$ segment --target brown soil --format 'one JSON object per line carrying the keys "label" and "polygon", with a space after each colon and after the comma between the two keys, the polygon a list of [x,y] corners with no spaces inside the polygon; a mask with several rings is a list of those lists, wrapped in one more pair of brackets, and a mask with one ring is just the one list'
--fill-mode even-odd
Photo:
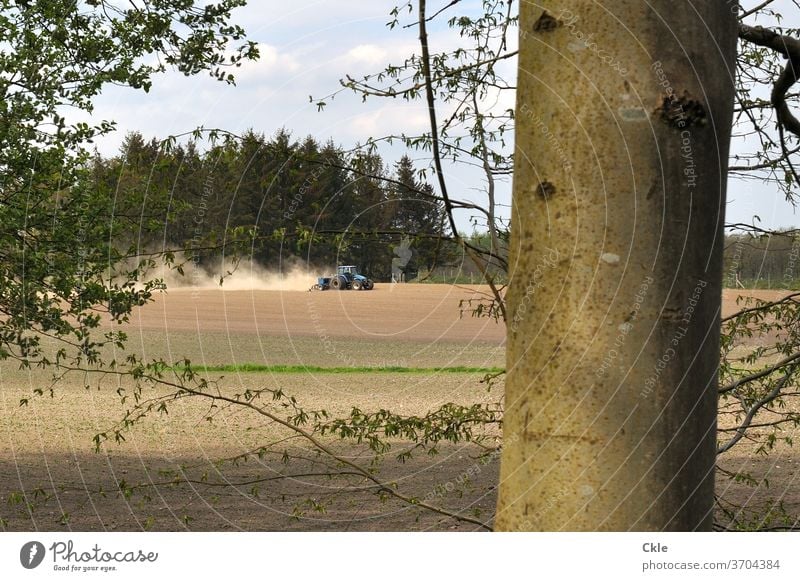
{"label": "brown soil", "polygon": [[[144,421],[125,433],[126,442],[104,446],[99,453],[93,453],[92,436],[109,428],[123,413],[112,381],[100,382],[87,391],[77,378],[58,386],[53,398],[35,398],[23,409],[17,403],[42,379],[39,374],[15,373],[14,388],[3,382],[0,430],[0,494],[13,502],[0,502],[0,514],[6,530],[417,530],[474,530],[477,526],[454,521],[389,498],[382,502],[380,487],[325,456],[316,454],[304,441],[247,410],[228,408],[212,410],[203,401],[185,400],[170,404],[168,416]],[[242,374],[228,379],[230,392],[268,387],[285,389],[309,410],[324,409],[339,417],[355,406],[367,412],[387,407],[399,413],[422,414],[447,402],[482,403],[498,397],[479,384],[479,374],[449,374],[442,376],[386,373],[378,377],[367,374]],[[404,445],[397,441],[379,464],[380,480],[409,496],[430,497],[439,506],[491,518],[497,474],[497,455],[481,460],[476,445],[442,445],[434,458],[421,450],[405,463],[395,460]],[[371,453],[363,447],[333,438],[321,438],[336,454],[370,468]],[[262,456],[254,455],[235,463],[217,464],[213,461],[240,455],[275,442]],[[178,487],[168,485],[178,471],[191,482]],[[129,497],[119,492],[124,486],[135,487]],[[14,491],[25,491],[24,497],[13,496]]]}
{"label": "brown soil", "polygon": [[[169,417],[149,420],[132,431],[122,445],[108,445],[98,455],[92,451],[91,436],[112,424],[123,413],[113,384],[93,384],[87,392],[82,378],[69,379],[50,397],[34,399],[28,407],[19,408],[20,398],[48,384],[45,373],[20,371],[5,361],[0,369],[0,529],[15,530],[477,530],[477,525],[462,523],[394,500],[364,478],[344,475],[333,480],[315,475],[331,468],[293,439],[262,457],[220,467],[212,461],[245,452],[281,436],[257,417],[233,410],[220,410],[211,424],[205,421],[209,411],[200,404],[171,408]],[[412,285],[377,285],[374,291],[322,292],[185,290],[171,291],[137,313],[129,329],[131,348],[146,358],[159,357],[176,360],[184,356],[205,364],[245,363],[338,366],[503,366],[505,329],[500,323],[472,316],[463,301],[480,298],[481,287]],[[235,374],[225,380],[234,390],[249,387],[281,387],[294,395],[308,408],[344,411],[355,405],[369,412],[384,408],[403,413],[423,413],[450,401],[466,404],[497,401],[502,385],[488,393],[477,374],[451,374],[440,376],[397,374]],[[476,445],[441,445],[437,457],[419,453],[406,463],[396,462],[394,448],[379,467],[380,478],[407,495],[431,499],[432,503],[489,523],[494,506],[498,464],[496,454],[481,460]],[[800,497],[795,488],[800,470],[793,450],[781,445],[773,455],[755,460],[745,452],[725,459],[726,468],[749,467],[756,478],[768,476],[771,488],[754,488],[720,480],[718,488],[732,498],[754,507],[770,498],[781,497],[790,513],[800,514]],[[363,448],[331,440],[327,442],[339,454],[366,463],[369,457]],[[726,291],[723,298],[723,316],[735,311],[737,293]],[[193,483],[177,487],[164,485],[178,469]],[[766,298],[779,297],[779,291],[755,291],[748,294]],[[120,494],[121,483],[135,487],[130,495]],[[282,461],[284,451],[294,458],[287,464]]]}
{"label": "brown soil", "polygon": [[496,321],[472,316],[468,303],[487,296],[486,290],[479,286],[459,287],[444,285],[399,284],[377,284],[373,291],[267,291],[177,290],[158,296],[153,304],[139,311],[134,323],[138,329],[159,330],[168,333],[179,331],[202,333],[224,331],[233,334],[241,333],[279,337],[308,337],[321,335],[382,341],[449,342],[478,342],[497,345],[505,341],[505,327]]}
{"label": "brown soil", "polygon": [[[34,398],[27,407],[19,408],[19,399],[48,384],[46,373],[20,371],[4,364],[1,390],[3,410],[0,432],[0,498],[13,500],[0,505],[5,530],[473,530],[481,528],[394,500],[365,478],[345,475],[331,479],[317,475],[321,472],[342,472],[342,467],[314,455],[307,445],[291,440],[262,457],[217,466],[212,461],[243,453],[287,436],[251,413],[233,410],[215,411],[213,424],[206,422],[207,404],[173,405],[168,417],[145,422],[126,435],[126,443],[106,445],[98,455],[92,452],[92,436],[110,427],[123,413],[113,382],[93,383],[87,392],[81,378],[69,378],[56,389],[55,398]],[[503,366],[504,326],[460,312],[460,302],[481,297],[479,287],[408,285],[377,285],[373,291],[326,292],[185,290],[171,291],[136,313],[128,330],[131,349],[147,359],[161,356],[174,361],[186,355],[196,362],[214,365],[238,363],[384,367]],[[477,374],[305,374],[234,374],[223,381],[233,391],[249,388],[280,388],[297,397],[307,409],[325,409],[334,414],[347,413],[354,405],[369,412],[385,408],[404,414],[423,414],[451,401],[466,404],[496,401],[501,387],[489,393]],[[405,495],[432,499],[432,503],[484,521],[492,517],[498,456],[482,460],[477,445],[440,445],[436,457],[420,451],[404,464],[395,459],[401,448],[391,450],[381,462],[380,481],[394,483]],[[325,442],[337,452],[369,467],[370,454],[363,448],[332,439]],[[177,469],[194,482],[179,487],[163,486]],[[120,493],[121,484],[135,487],[129,496]],[[286,464],[281,460],[286,450],[293,459]]]}
{"label": "brown soil", "polygon": [[[173,290],[158,296],[152,304],[138,311],[132,323],[135,329],[160,331],[166,333],[182,332],[201,333],[216,332],[243,333],[276,337],[310,337],[324,334],[328,336],[386,341],[447,342],[477,342],[498,345],[505,341],[505,326],[493,320],[472,316],[471,307],[489,296],[487,287],[413,284],[376,284],[374,291],[324,291],[320,292],[274,291]],[[726,317],[745,305],[737,302],[746,297],[777,301],[787,291],[769,290],[738,291],[724,290],[721,316]]]}

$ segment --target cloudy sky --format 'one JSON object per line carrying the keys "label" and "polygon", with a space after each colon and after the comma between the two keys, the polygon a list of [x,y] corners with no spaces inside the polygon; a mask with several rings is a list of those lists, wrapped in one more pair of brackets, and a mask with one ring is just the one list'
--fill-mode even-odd
{"label": "cloudy sky", "polygon": [[[247,64],[237,72],[237,87],[231,87],[202,76],[187,78],[173,72],[158,78],[149,94],[118,88],[107,90],[97,102],[96,117],[117,120],[119,131],[97,144],[103,154],[114,155],[127,131],[138,130],[147,137],[160,137],[189,131],[199,126],[216,127],[238,132],[251,128],[268,135],[285,126],[298,139],[310,134],[322,141],[332,137],[336,142],[349,147],[372,136],[425,131],[427,120],[425,110],[419,103],[378,99],[362,103],[359,96],[342,92],[321,114],[308,96],[321,97],[339,89],[339,78],[347,74],[357,76],[377,71],[390,62],[399,63],[418,48],[415,28],[389,30],[386,25],[396,0],[294,0],[287,2],[272,0],[251,0],[250,5],[235,12],[235,20],[245,26],[251,39],[259,43],[262,57],[259,62]],[[762,225],[776,227],[800,227],[800,215],[767,185],[749,182],[731,182],[727,222],[751,222],[754,214],[760,215]],[[473,190],[480,186],[478,175],[459,170],[450,175],[454,189],[464,198],[473,198]],[[433,50],[455,45],[458,41],[440,27],[432,30]],[[800,27],[800,14],[795,8],[785,10],[786,24]],[[501,190],[507,204],[510,189],[507,185]],[[478,0],[463,0],[462,5],[479,5]],[[460,224],[465,231],[471,229],[463,216]]]}
{"label": "cloudy sky", "polygon": [[309,100],[309,96],[322,97],[338,89],[340,78],[347,74],[359,75],[380,70],[387,63],[404,59],[416,49],[414,30],[389,32],[386,26],[394,0],[294,0],[290,2],[259,0],[235,11],[235,21],[244,25],[250,38],[259,44],[261,59],[234,70],[238,86],[230,87],[203,76],[188,78],[172,73],[158,78],[149,94],[123,89],[108,90],[97,102],[97,114],[117,120],[121,132],[99,145],[103,153],[114,153],[126,130],[138,130],[147,136],[177,133],[202,125],[240,131],[250,128],[269,134],[284,126],[299,138],[311,134],[323,140],[333,136],[337,142],[348,144],[399,129],[422,129],[425,123],[424,110],[418,105],[406,106],[402,103],[377,101],[365,104],[351,93],[339,96],[323,114]]}

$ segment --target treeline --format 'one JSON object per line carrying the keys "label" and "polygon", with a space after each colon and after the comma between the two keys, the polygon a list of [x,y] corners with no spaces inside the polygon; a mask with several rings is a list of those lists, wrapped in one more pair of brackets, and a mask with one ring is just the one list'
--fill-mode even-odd
{"label": "treeline", "polygon": [[726,236],[724,258],[724,285],[729,288],[753,288],[800,289],[800,236],[787,231],[757,236],[746,234],[734,234]]}
{"label": "treeline", "polygon": [[[483,275],[449,238],[443,204],[407,155],[390,167],[378,154],[362,151],[349,155],[333,142],[320,143],[312,137],[297,141],[283,129],[270,138],[252,131],[237,139],[224,139],[202,150],[192,140],[180,145],[155,138],[146,141],[140,133],[128,133],[117,156],[94,159],[95,184],[109,192],[109,199],[117,200],[115,219],[137,224],[135,228],[120,228],[126,240],[116,240],[146,251],[181,250],[196,264],[218,273],[220,259],[235,252],[267,268],[278,269],[298,262],[320,267],[353,263],[374,280],[384,281],[394,277],[413,281],[419,274],[436,281],[479,282]],[[769,235],[731,234],[725,237],[724,280],[725,287],[800,288],[800,237],[786,231]],[[463,235],[475,248],[489,245],[488,234]]]}
{"label": "treeline", "polygon": [[419,271],[427,272],[459,260],[454,246],[446,240],[444,206],[407,156],[389,168],[379,154],[362,152],[349,155],[331,141],[323,144],[310,137],[296,142],[287,131],[280,131],[270,138],[252,131],[237,139],[225,139],[202,150],[192,141],[182,145],[144,137],[138,133],[128,133],[118,155],[110,158],[97,157],[93,163],[97,184],[113,192],[115,199],[141,199],[141,217],[135,240],[125,240],[143,249],[185,251],[195,263],[213,268],[230,249],[229,243],[246,241],[245,255],[269,269],[299,261],[314,265],[354,264],[375,280],[388,280],[398,268],[410,280]]}

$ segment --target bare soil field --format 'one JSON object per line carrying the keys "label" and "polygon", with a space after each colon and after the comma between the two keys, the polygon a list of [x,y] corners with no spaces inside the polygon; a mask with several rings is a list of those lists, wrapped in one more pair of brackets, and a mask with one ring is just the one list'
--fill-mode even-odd
{"label": "bare soil field", "polygon": [[[234,463],[214,463],[288,437],[255,414],[233,409],[217,410],[209,423],[207,402],[180,402],[170,407],[168,417],[152,418],[135,427],[121,444],[108,444],[95,454],[92,436],[111,427],[125,413],[115,390],[132,386],[107,379],[86,381],[83,377],[69,377],[57,387],[54,397],[33,398],[27,407],[19,407],[20,398],[50,384],[46,372],[22,371],[5,364],[0,369],[2,416],[0,423],[0,498],[12,500],[0,505],[3,529],[14,530],[472,530],[479,528],[389,498],[374,484],[314,455],[306,444],[290,438],[261,456]],[[162,357],[171,362],[187,357],[198,365],[303,365],[323,367],[495,367],[504,365],[504,326],[460,312],[460,301],[478,298],[480,289],[439,285],[377,285],[374,291],[333,292],[184,290],[170,291],[136,313],[128,328],[129,350],[147,359]],[[502,385],[489,392],[478,373],[329,374],[308,373],[228,373],[220,383],[233,393],[249,389],[283,389],[307,408],[342,415],[357,407],[368,412],[387,408],[402,414],[424,414],[452,401],[464,405],[500,400]],[[391,483],[408,496],[429,497],[437,504],[486,521],[493,512],[498,456],[479,457],[484,450],[474,445],[440,445],[436,457],[419,452],[403,464],[394,459],[403,449],[398,441],[377,467],[382,482]],[[324,441],[341,456],[369,467],[372,456],[366,448],[330,438]],[[167,486],[177,470],[190,482],[179,487]],[[319,474],[329,472],[345,474],[331,479]]]}
{"label": "bare soil field", "polygon": [[363,366],[388,367],[504,366],[505,326],[493,320],[474,317],[460,308],[461,302],[481,298],[482,287],[455,287],[448,285],[377,285],[373,291],[326,291],[322,292],[268,291],[176,290],[157,296],[155,302],[137,312],[130,327],[131,349],[147,358],[162,357],[173,362],[186,355],[195,363],[207,365],[250,363],[264,365]]}
{"label": "bare soil field", "polygon": [[[26,491],[25,497],[0,504],[0,514],[8,530],[471,530],[475,528],[391,499],[382,500],[379,487],[361,477],[352,477],[343,466],[314,453],[307,444],[250,412],[233,408],[216,410],[210,423],[208,403],[188,400],[169,406],[169,416],[145,421],[126,434],[123,444],[110,443],[94,454],[91,437],[109,427],[122,411],[113,385],[97,385],[87,392],[77,380],[60,385],[54,398],[37,398],[26,408],[18,407],[19,397],[30,391],[3,389],[3,428],[0,432],[0,489],[5,500],[14,491]],[[352,405],[371,412],[388,405],[401,414],[424,413],[449,401],[480,402],[492,399],[475,375],[451,374],[442,377],[387,373],[377,378],[368,374],[311,375],[307,374],[239,374],[230,391],[267,386],[282,387],[309,409],[327,409],[333,414],[345,414]],[[498,457],[487,462],[478,458],[480,450],[474,445],[443,445],[435,458],[421,452],[404,464],[393,459],[404,449],[398,441],[379,467],[380,480],[393,483],[404,493],[422,498],[435,493],[437,504],[472,513],[492,514]],[[365,446],[341,443],[337,438],[322,438],[340,457],[370,467],[371,456]],[[217,460],[244,454],[266,445],[266,451],[235,463],[216,464]],[[191,482],[177,487],[168,485],[177,472]],[[343,474],[332,479],[321,474]],[[458,477],[470,473],[470,482]],[[133,488],[122,494],[121,486]]]}
{"label": "bare soil field", "polygon": [[[19,407],[20,398],[50,384],[46,372],[18,370],[5,361],[0,367],[0,529],[13,530],[480,530],[476,524],[460,522],[395,500],[372,481],[348,473],[346,466],[311,453],[309,446],[287,435],[252,412],[233,409],[209,410],[207,403],[188,400],[171,405],[168,416],[148,418],[126,434],[126,442],[105,444],[96,454],[91,437],[111,427],[125,412],[116,391],[128,384],[69,376],[56,389],[53,397],[33,398],[27,407]],[[462,311],[463,301],[479,298],[480,287],[409,285],[377,285],[374,291],[339,292],[172,290],[136,313],[128,328],[130,350],[148,359],[162,357],[171,362],[188,356],[197,365],[257,364],[332,367],[504,367],[505,326]],[[488,391],[480,373],[359,373],[329,374],[310,371],[303,373],[227,373],[220,384],[232,393],[258,388],[283,389],[307,408],[342,414],[355,407],[368,412],[387,409],[404,414],[424,414],[450,401],[465,405],[499,401],[502,384]],[[473,444],[442,444],[434,457],[419,451],[405,463],[395,460],[403,445],[398,440],[374,469],[380,480],[402,492],[489,524],[494,508],[498,458]],[[791,514],[800,514],[797,457],[793,449],[780,445],[770,456],[753,459],[744,446],[723,461],[727,469],[749,468],[755,477],[769,477],[769,489],[719,480],[719,492],[753,506],[779,496]],[[366,447],[327,437],[324,441],[339,457],[368,466],[371,456]],[[262,454],[235,462],[218,463],[278,441]],[[735,293],[725,292],[723,315],[736,310]],[[760,297],[773,298],[780,291],[755,291]],[[176,472],[189,483],[170,486]],[[484,445],[493,446],[500,441],[491,432]],[[341,473],[335,479],[323,475],[332,470]]]}
{"label": "bare soil field", "polygon": [[135,321],[136,328],[161,330],[168,334],[175,331],[243,333],[287,338],[328,336],[387,341],[450,342],[501,344],[505,338],[505,327],[492,320],[473,317],[459,309],[460,302],[485,296],[486,290],[478,286],[463,286],[412,284],[376,284],[373,291],[317,291],[313,292],[279,291],[171,290],[157,297],[153,304],[139,311]]}

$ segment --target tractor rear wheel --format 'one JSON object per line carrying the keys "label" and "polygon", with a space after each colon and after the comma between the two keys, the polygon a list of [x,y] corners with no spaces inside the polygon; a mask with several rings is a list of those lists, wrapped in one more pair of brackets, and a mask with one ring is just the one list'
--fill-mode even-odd
{"label": "tractor rear wheel", "polygon": [[332,277],[330,283],[330,287],[335,290],[342,290],[347,287],[346,282],[342,277]]}

